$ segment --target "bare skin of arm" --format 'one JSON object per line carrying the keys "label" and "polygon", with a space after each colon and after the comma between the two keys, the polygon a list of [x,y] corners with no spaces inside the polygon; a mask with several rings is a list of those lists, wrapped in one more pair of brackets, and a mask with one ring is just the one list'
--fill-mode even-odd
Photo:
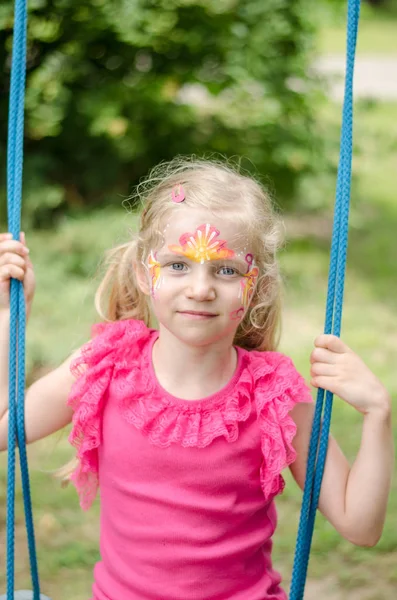
{"label": "bare skin of arm", "polygon": [[[319,510],[343,537],[356,545],[365,546],[374,546],[380,539],[384,525],[394,466],[394,448],[391,413],[391,398],[381,383],[359,358],[340,339],[333,336],[319,336],[320,343],[312,354],[312,384],[329,390],[357,409],[363,414],[363,423],[360,447],[355,460],[351,466],[334,438],[330,435],[329,444],[319,502]],[[300,487],[304,488],[309,443],[314,412],[314,406],[309,404],[300,404],[295,406],[291,414],[297,426],[297,434],[294,440],[294,446],[297,452],[297,458],[290,468],[293,476]]]}
{"label": "bare skin of arm", "polygon": [[[35,279],[33,266],[30,260],[24,234],[21,234],[20,241],[13,240],[11,234],[0,234],[0,451],[5,450],[7,446],[8,431],[8,363],[9,341],[10,307],[10,279],[14,278],[24,283],[27,317],[29,316],[35,289]],[[77,352],[71,356],[59,367],[37,381],[26,391],[25,410],[25,422],[26,438],[29,443],[44,437],[60,429],[70,422],[72,418],[72,409],[67,406],[67,401],[74,379],[70,371],[70,364]]]}
{"label": "bare skin of arm", "polygon": [[[34,383],[27,389],[25,399],[25,420],[26,442],[30,443],[47,436],[71,422],[73,412],[71,408],[67,406],[67,400],[72,386],[75,380],[70,371],[70,363],[78,352],[76,352],[57,368]],[[2,311],[0,315],[0,337],[3,342],[0,346],[0,452],[7,449],[8,426],[8,343],[3,343],[8,340],[9,332],[9,313]]]}

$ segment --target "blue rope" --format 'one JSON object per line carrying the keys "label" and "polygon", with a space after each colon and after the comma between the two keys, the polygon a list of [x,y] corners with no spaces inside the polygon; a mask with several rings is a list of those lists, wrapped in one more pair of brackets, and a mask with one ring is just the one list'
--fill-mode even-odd
{"label": "blue rope", "polygon": [[[341,135],[341,144],[337,182],[333,234],[332,239],[324,332],[340,336],[348,238],[348,225],[350,200],[353,129],[353,82],[355,55],[360,9],[360,0],[348,0],[347,39],[346,73]],[[318,392],[310,442],[305,485],[295,553],[290,595],[290,600],[302,600],[304,592],[315,519],[321,487],[327,451],[333,400],[333,394],[327,391],[325,395],[325,404],[322,427],[321,422],[324,403],[324,390],[319,388]]]}
{"label": "blue rope", "polygon": [[[26,524],[33,589],[33,600],[40,600],[40,593],[34,533],[25,438],[24,411],[25,367],[25,304],[23,284],[12,278],[10,289],[10,349],[9,372],[9,415],[8,448],[7,513],[7,600],[14,600],[15,518],[15,468],[16,446],[18,443]],[[19,240],[20,234],[23,156],[24,120],[24,105],[27,33],[27,0],[16,0],[14,15],[14,34],[12,58],[10,100],[9,109],[7,167],[7,187],[8,227],[14,239]]]}

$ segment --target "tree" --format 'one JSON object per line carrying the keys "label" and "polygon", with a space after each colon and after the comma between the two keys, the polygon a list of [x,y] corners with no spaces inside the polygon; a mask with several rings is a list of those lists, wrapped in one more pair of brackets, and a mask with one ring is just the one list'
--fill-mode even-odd
{"label": "tree", "polygon": [[[95,205],[111,198],[118,202],[153,164],[178,154],[212,152],[246,156],[275,184],[280,195],[286,198],[293,195],[299,177],[312,168],[312,107],[306,71],[313,27],[308,0],[130,0],[30,0],[29,6],[25,160],[25,216],[39,223],[48,215],[72,205]],[[4,0],[0,10],[0,40],[5,68],[0,76],[2,114],[6,114],[12,29],[12,1]],[[0,140],[6,138],[6,124],[2,120]],[[6,155],[3,143],[1,155]]]}

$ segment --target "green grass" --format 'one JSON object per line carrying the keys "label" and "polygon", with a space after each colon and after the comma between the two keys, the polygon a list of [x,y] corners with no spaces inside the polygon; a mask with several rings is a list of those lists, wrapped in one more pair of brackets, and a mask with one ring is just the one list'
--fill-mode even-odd
{"label": "green grass", "polygon": [[[362,2],[357,48],[358,54],[397,54],[397,8],[394,2],[389,2],[388,9],[374,9]],[[320,53],[344,53],[346,44],[346,14],[343,10],[332,8],[320,8],[320,20],[322,24],[319,30],[317,48]],[[347,6],[347,1],[343,4]]]}
{"label": "green grass", "polygon": [[[352,217],[343,327],[343,339],[359,352],[390,389],[395,402],[397,395],[395,372],[397,285],[395,261],[397,256],[397,202],[395,198],[394,166],[397,162],[397,105],[362,104],[357,105]],[[37,372],[59,363],[69,352],[88,338],[90,324],[95,318],[92,299],[99,256],[105,248],[124,239],[134,227],[135,219],[121,210],[91,213],[85,220],[65,219],[56,231],[29,234],[28,239],[37,272],[38,290],[28,334],[28,368]],[[98,504],[86,514],[81,511],[73,488],[61,489],[50,473],[73,456],[64,433],[37,444],[30,449],[33,497],[40,568],[43,591],[56,600],[87,600],[90,594],[93,565],[98,557]],[[287,292],[282,349],[292,356],[297,366],[306,377],[309,372],[308,358],[314,338],[322,331],[328,263],[329,239],[325,229],[316,226],[316,218],[326,223],[331,219],[331,207],[334,190],[334,178],[320,176],[306,183],[306,192],[298,213],[288,216],[289,243],[282,257]],[[395,476],[384,534],[380,543],[373,549],[360,549],[344,541],[322,517],[317,520],[309,573],[309,578],[330,583],[336,595],[329,596],[334,600],[350,595],[349,599],[394,599],[397,580],[395,559],[397,548],[397,480]],[[274,560],[288,582],[291,569],[301,498],[301,494],[287,473],[287,489],[278,502],[279,526],[275,537]],[[349,458],[353,459],[360,440],[361,416],[336,398],[332,430]],[[17,517],[17,587],[29,586],[29,573],[19,490]],[[334,142],[338,135],[335,129],[340,117],[340,107],[325,106],[319,120],[319,128],[330,141],[330,152],[335,162],[337,157]],[[5,527],[5,455],[0,457],[0,529]],[[309,223],[309,216],[315,220],[303,237],[297,233],[301,222]],[[4,548],[0,543],[0,564],[4,564]],[[4,574],[0,570],[0,590],[4,588]],[[314,210],[319,195],[318,209]]]}

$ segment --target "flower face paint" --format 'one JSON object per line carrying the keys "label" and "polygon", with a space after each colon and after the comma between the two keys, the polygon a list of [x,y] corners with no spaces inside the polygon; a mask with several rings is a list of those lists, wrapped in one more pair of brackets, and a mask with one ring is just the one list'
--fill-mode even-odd
{"label": "flower face paint", "polygon": [[148,259],[148,267],[151,280],[151,295],[154,296],[156,291],[160,286],[161,282],[160,273],[161,267],[160,269],[160,264],[156,259],[156,254],[152,251],[151,252]]}
{"label": "flower face paint", "polygon": [[[206,261],[235,258],[235,252],[225,246],[227,241],[216,239],[220,234],[219,230],[209,224],[198,226],[194,235],[190,233],[183,234],[179,239],[180,246],[176,245],[169,245],[168,248],[175,253],[184,256],[189,259],[202,264]],[[259,273],[259,269],[254,264],[253,254],[249,253],[245,257],[248,271],[244,275],[241,283],[238,297],[240,298],[243,306],[230,314],[231,320],[238,320],[242,318],[251,300],[256,284]]]}
{"label": "flower face paint", "polygon": [[240,309],[233,311],[230,315],[231,320],[238,320],[242,318],[251,301],[255,288],[259,274],[259,270],[254,263],[254,259],[252,254],[246,254],[245,260],[248,266],[248,272],[242,278],[239,296],[243,305]]}
{"label": "flower face paint", "polygon": [[209,224],[198,226],[194,235],[190,233],[183,234],[179,239],[180,246],[174,245],[167,246],[171,251],[182,255],[194,261],[202,264],[206,261],[231,258],[235,256],[234,251],[227,248],[225,241],[216,239],[220,233],[217,229]]}
{"label": "flower face paint", "polygon": [[[238,326],[244,316],[249,300],[253,296],[256,272],[253,263],[253,256],[248,254],[250,250],[250,243],[240,225],[233,220],[214,214],[208,210],[188,207],[186,203],[181,202],[175,213],[171,212],[171,217],[162,223],[161,237],[156,246],[152,246],[149,261],[146,260],[147,276],[148,282],[153,291],[152,295],[151,308],[160,328],[167,329],[167,335],[173,335],[187,344],[198,345],[205,345],[224,338],[232,342]],[[210,318],[195,318],[194,313],[210,314]]]}
{"label": "flower face paint", "polygon": [[259,270],[256,266],[252,266],[252,268],[244,275],[244,279],[241,281],[242,293],[242,301],[244,308],[248,307],[252,298],[255,288],[256,284],[259,274]]}

